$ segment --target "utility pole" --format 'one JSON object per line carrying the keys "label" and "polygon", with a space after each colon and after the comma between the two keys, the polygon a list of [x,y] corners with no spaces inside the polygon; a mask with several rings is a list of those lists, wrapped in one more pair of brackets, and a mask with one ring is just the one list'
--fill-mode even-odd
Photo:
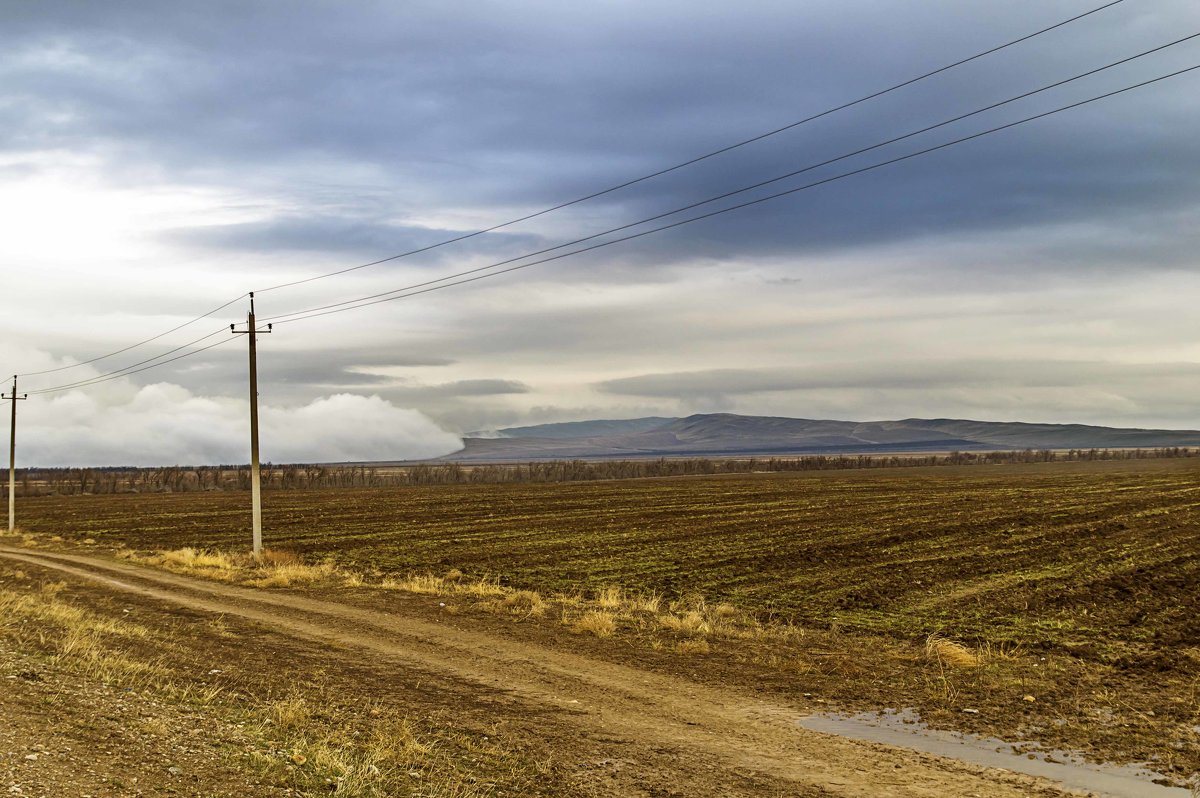
{"label": "utility pole", "polygon": [[27,399],[27,395],[17,396],[17,375],[13,375],[12,395],[0,395],[0,399],[11,400],[10,455],[8,508],[8,530],[10,535],[15,534],[15,455],[16,415],[17,401]]}
{"label": "utility pole", "polygon": [[268,323],[267,330],[259,330],[255,328],[254,295],[251,291],[247,326],[247,330],[237,331],[234,324],[229,325],[233,334],[247,334],[249,345],[250,426],[251,442],[252,537],[253,556],[257,559],[262,557],[261,492],[259,450],[256,345],[257,334],[270,333],[272,325]]}

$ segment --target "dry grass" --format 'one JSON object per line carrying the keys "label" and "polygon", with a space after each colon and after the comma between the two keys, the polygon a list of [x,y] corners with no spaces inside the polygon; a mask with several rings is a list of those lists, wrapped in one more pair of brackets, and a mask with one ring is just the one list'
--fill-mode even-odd
{"label": "dry grass", "polygon": [[302,564],[303,560],[301,556],[293,551],[287,550],[264,548],[258,563],[268,567],[283,567],[294,566]]}
{"label": "dry grass", "polygon": [[981,654],[973,651],[964,645],[935,633],[930,635],[926,640],[924,648],[924,655],[927,660],[936,663],[940,666],[948,666],[960,668],[972,668],[980,666],[983,661]]}
{"label": "dry grass", "polygon": [[148,558],[155,564],[173,571],[189,573],[197,571],[212,571],[232,573],[237,566],[231,555],[221,552],[186,547],[180,549],[162,552],[153,558]]}
{"label": "dry grass", "polygon": [[306,727],[312,717],[312,710],[310,704],[303,696],[295,695],[269,703],[265,710],[266,722],[285,732],[291,732]]}
{"label": "dry grass", "polygon": [[326,563],[315,565],[307,565],[300,562],[290,564],[266,564],[260,569],[263,575],[247,579],[246,584],[262,588],[310,585],[331,582],[338,572],[332,564]]}
{"label": "dry grass", "polygon": [[301,556],[291,551],[266,549],[258,561],[247,553],[233,553],[187,547],[144,555],[125,549],[118,551],[117,557],[167,569],[176,573],[263,588],[323,585],[398,591],[428,595],[454,595],[503,600],[505,607],[517,613],[540,615],[546,606],[541,597],[531,591],[519,591],[500,585],[496,579],[488,577],[466,579],[461,571],[453,568],[443,576],[427,573],[402,576],[369,577],[359,571],[342,568],[331,562],[306,563]]}
{"label": "dry grass", "polygon": [[234,553],[187,547],[143,556],[128,550],[118,551],[118,557],[155,566],[180,574],[265,588],[323,584],[349,580],[362,583],[361,575],[340,570],[331,563],[306,564],[295,552],[267,549],[263,551],[261,558],[256,559],[247,553]]}
{"label": "dry grass", "polygon": [[616,616],[611,612],[591,610],[585,612],[572,624],[572,628],[578,632],[590,634],[600,638],[607,638],[612,636],[617,629]]}
{"label": "dry grass", "polygon": [[613,610],[620,609],[626,604],[624,591],[618,587],[609,587],[598,592],[596,598],[596,602],[600,608],[607,610]]}
{"label": "dry grass", "polygon": [[382,589],[432,595],[459,595],[494,598],[507,596],[513,591],[500,585],[496,580],[486,577],[470,581],[462,581],[460,572],[454,579],[430,574],[416,574],[403,577],[386,577],[374,585]]}
{"label": "dry grass", "polygon": [[[484,798],[495,794],[498,783],[532,784],[541,767],[491,734],[481,737],[456,730],[453,719],[444,727],[432,721],[413,720],[399,710],[377,702],[357,700],[319,686],[310,693],[295,691],[275,700],[261,700],[243,692],[227,693],[225,686],[196,681],[170,659],[184,651],[186,644],[164,632],[133,623],[122,616],[108,617],[72,604],[63,582],[36,583],[23,579],[0,588],[0,650],[13,649],[44,657],[49,666],[81,675],[90,683],[118,685],[154,698],[138,704],[148,709],[169,702],[226,719],[256,740],[249,764],[276,784],[299,795],[334,794],[348,798],[379,798],[402,795],[454,798]],[[157,716],[147,715],[129,720],[145,733],[164,738],[173,729]],[[229,752],[234,764],[244,766],[247,761],[241,744]],[[175,563],[205,562],[194,553],[173,558]],[[297,566],[283,561],[264,566],[264,570],[277,571]],[[228,630],[214,627],[219,618],[206,625],[219,634]],[[154,659],[146,659],[146,651],[155,651]],[[518,787],[511,794],[526,794]]]}
{"label": "dry grass", "polygon": [[639,595],[630,601],[631,609],[635,612],[641,612],[653,614],[657,614],[660,610],[661,602],[661,597],[656,593],[651,593]]}
{"label": "dry grass", "polygon": [[[678,639],[701,640],[729,639],[793,645],[805,636],[805,630],[786,622],[761,622],[751,613],[727,602],[711,605],[697,592],[669,601],[654,592],[640,593],[612,585],[589,596],[577,593],[546,596],[538,592],[501,585],[497,579],[487,576],[470,578],[454,567],[441,575],[426,572],[403,575],[367,575],[360,571],[341,568],[329,561],[309,565],[293,551],[266,549],[260,561],[247,554],[185,548],[143,555],[124,549],[118,552],[119,557],[194,576],[262,588],[322,585],[462,598],[469,601],[455,606],[454,611],[467,609],[522,618],[551,616],[580,631],[602,637],[612,636],[620,628],[651,640],[666,634],[664,650],[677,650]],[[691,653],[685,645],[678,653]]]}
{"label": "dry grass", "polygon": [[688,639],[677,642],[674,648],[675,652],[681,654],[709,654],[711,650],[710,645],[707,640],[701,639]]}
{"label": "dry grass", "polygon": [[660,617],[659,622],[666,629],[683,634],[694,635],[706,635],[712,631],[712,626],[701,612],[693,610],[680,615],[667,614]]}
{"label": "dry grass", "polygon": [[222,638],[231,638],[235,636],[229,629],[223,615],[218,615],[205,622],[205,626],[215,635]]}
{"label": "dry grass", "polygon": [[[335,706],[322,695],[312,700],[302,695],[290,695],[258,709],[257,735],[271,740],[269,753],[257,752],[253,758],[260,770],[273,775],[281,784],[297,788],[302,795],[314,791],[358,798],[380,798],[393,795],[429,796],[433,798],[480,798],[493,794],[493,786],[470,773],[479,757],[511,757],[511,753],[484,737],[481,742],[464,737],[451,739],[452,747],[465,749],[470,755],[466,762],[457,760],[445,741],[421,732],[418,721],[384,705],[369,701],[349,708]],[[316,702],[330,709],[317,712]]]}
{"label": "dry grass", "polygon": [[510,613],[528,616],[541,616],[545,611],[546,605],[539,593],[535,591],[525,590],[519,590],[505,596],[501,603]]}
{"label": "dry grass", "polygon": [[420,594],[442,594],[446,588],[446,583],[443,577],[426,574],[424,575],[412,575],[402,578],[389,577],[384,579],[379,583],[379,587],[385,590],[394,590]]}
{"label": "dry grass", "polygon": [[740,612],[731,604],[722,602],[713,609],[713,613],[716,617],[728,619],[736,617]]}
{"label": "dry grass", "polygon": [[601,637],[611,637],[621,625],[652,635],[663,632],[694,642],[681,646],[668,640],[668,649],[683,654],[702,653],[708,639],[737,639],[791,643],[804,636],[803,630],[788,624],[764,624],[731,603],[708,604],[700,594],[690,594],[669,603],[656,593],[637,593],[612,585],[590,596],[561,594],[548,598],[535,591],[508,587],[489,577],[469,578],[456,568],[441,575],[426,573],[369,577],[361,572],[339,568],[331,563],[307,564],[294,552],[266,550],[260,562],[245,555],[186,548],[147,556],[124,553],[125,557],[186,574],[259,587],[286,587],[322,584],[472,599],[476,610],[525,618],[541,617],[553,611],[563,622],[577,631]]}
{"label": "dry grass", "polygon": [[246,553],[233,553],[188,547],[142,555],[123,548],[117,556],[184,574],[262,588],[322,585],[406,592],[423,595],[460,597],[474,600],[474,609],[520,617],[541,617],[552,611],[566,624],[578,630],[601,637],[611,636],[621,624],[642,632],[662,632],[692,638],[722,638],[795,640],[797,631],[794,627],[761,624],[751,615],[728,603],[709,606],[701,595],[689,595],[668,603],[658,593],[637,593],[612,585],[590,596],[561,594],[548,598],[535,591],[502,586],[494,577],[469,578],[453,567],[442,575],[431,573],[368,576],[362,572],[341,568],[328,561],[310,564],[293,551],[266,549],[258,561]]}
{"label": "dry grass", "polygon": [[65,583],[56,582],[42,584],[37,591],[21,593],[9,590],[0,590],[0,617],[11,623],[27,641],[49,651],[56,662],[87,677],[106,683],[117,683],[135,687],[160,686],[168,683],[170,672],[157,661],[148,662],[130,657],[113,647],[114,641],[144,639],[149,635],[146,629],[121,619],[105,618],[83,610],[58,597]]}

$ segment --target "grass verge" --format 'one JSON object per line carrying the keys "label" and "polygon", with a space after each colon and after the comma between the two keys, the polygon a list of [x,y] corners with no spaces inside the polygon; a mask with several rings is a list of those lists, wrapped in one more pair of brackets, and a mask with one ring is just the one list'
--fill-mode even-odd
{"label": "grass verge", "polygon": [[[800,625],[758,614],[728,601],[711,602],[695,592],[672,598],[610,586],[586,593],[547,593],[510,587],[489,576],[467,577],[458,569],[402,575],[348,569],[328,559],[313,563],[291,553],[269,552],[260,562],[243,555],[188,549],[164,552],[121,552],[122,557],[179,572],[254,587],[315,587],[342,590],[344,598],[386,605],[388,594],[399,592],[442,599],[445,611],[499,620],[507,632],[541,644],[575,645],[594,655],[622,661],[635,656],[639,666],[686,673],[693,678],[777,693],[819,709],[915,708],[930,725],[1077,750],[1098,761],[1145,762],[1182,784],[1200,769],[1200,707],[1194,674],[1200,667],[1200,647],[1175,646],[1131,660],[1078,656],[1069,649],[1028,648],[1005,641],[963,636],[951,629],[910,639],[853,628],[841,629],[836,617],[826,626]],[[919,630],[938,619],[932,613],[912,626]]]}
{"label": "grass verge", "polygon": [[[493,729],[465,728],[461,722],[415,711],[391,700],[363,698],[348,692],[344,683],[320,677],[308,679],[279,667],[279,684],[214,684],[222,670],[197,671],[196,662],[209,662],[219,641],[238,644],[219,619],[188,634],[133,622],[125,610],[113,618],[84,608],[65,595],[66,583],[34,580],[22,570],[0,565],[0,655],[16,651],[22,659],[21,674],[42,684],[58,681],[53,674],[60,671],[82,677],[85,684],[117,688],[124,695],[138,695],[139,728],[186,738],[188,730],[172,729],[168,722],[144,712],[146,707],[177,706],[221,721],[240,737],[226,750],[230,765],[245,772],[253,784],[285,789],[302,796],[334,795],[358,798],[409,796],[424,798],[472,798],[558,794],[549,763],[530,758]],[[197,567],[221,567],[202,557],[186,560]],[[81,691],[85,698],[101,692],[94,686]]]}

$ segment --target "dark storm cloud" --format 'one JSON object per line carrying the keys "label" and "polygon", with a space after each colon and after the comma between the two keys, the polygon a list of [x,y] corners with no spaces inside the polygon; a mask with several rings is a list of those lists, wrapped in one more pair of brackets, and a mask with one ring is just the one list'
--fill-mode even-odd
{"label": "dark storm cloud", "polygon": [[[104,152],[114,175],[246,185],[287,198],[277,219],[179,234],[208,246],[390,254],[427,239],[402,219],[447,208],[472,207],[496,221],[634,176],[803,116],[1086,9],[1078,2],[1011,4],[987,8],[938,1],[904,9],[865,0],[856,3],[752,4],[697,12],[693,4],[480,6],[467,12],[437,4],[220,3],[200,5],[53,3],[10,8],[0,41],[8,52],[1,146],[11,151],[57,147]],[[1080,222],[1120,223],[1195,204],[1200,181],[1195,74],[1150,89],[762,206],[606,250],[606,256],[647,266],[690,259],[814,253],[935,235],[993,232]],[[1177,2],[1117,7],[1018,48],[861,107],[570,212],[560,229],[532,228],[545,238],[589,231],[661,211],[843,153],[1184,35],[1200,24],[1194,5]],[[824,177],[1200,61],[1194,42],[1169,53],[810,176]],[[1179,259],[1175,250],[1149,262],[1135,253],[1118,265],[1144,268]],[[535,238],[490,242],[500,257]]]}

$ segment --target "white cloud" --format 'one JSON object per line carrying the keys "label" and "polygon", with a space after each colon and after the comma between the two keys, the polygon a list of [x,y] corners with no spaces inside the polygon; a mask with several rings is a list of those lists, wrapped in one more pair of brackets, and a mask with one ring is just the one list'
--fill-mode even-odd
{"label": "white cloud", "polygon": [[[243,463],[249,460],[247,407],[244,400],[198,396],[179,386],[159,382],[137,390],[132,396],[88,394],[75,391],[49,399],[32,398],[21,406],[18,430],[18,464],[37,466],[157,465]],[[418,411],[400,408],[378,397],[338,394],[292,408],[264,406],[260,409],[262,459],[276,463],[408,459],[438,456],[461,448],[460,438],[444,431]]]}
{"label": "white cloud", "polygon": [[461,438],[439,428],[423,414],[415,410],[400,408],[377,396],[366,397],[349,394],[337,394],[294,409],[265,409],[262,416],[264,436],[271,436],[273,444],[263,443],[263,456],[276,462],[334,461],[416,459],[443,455],[462,448]]}

